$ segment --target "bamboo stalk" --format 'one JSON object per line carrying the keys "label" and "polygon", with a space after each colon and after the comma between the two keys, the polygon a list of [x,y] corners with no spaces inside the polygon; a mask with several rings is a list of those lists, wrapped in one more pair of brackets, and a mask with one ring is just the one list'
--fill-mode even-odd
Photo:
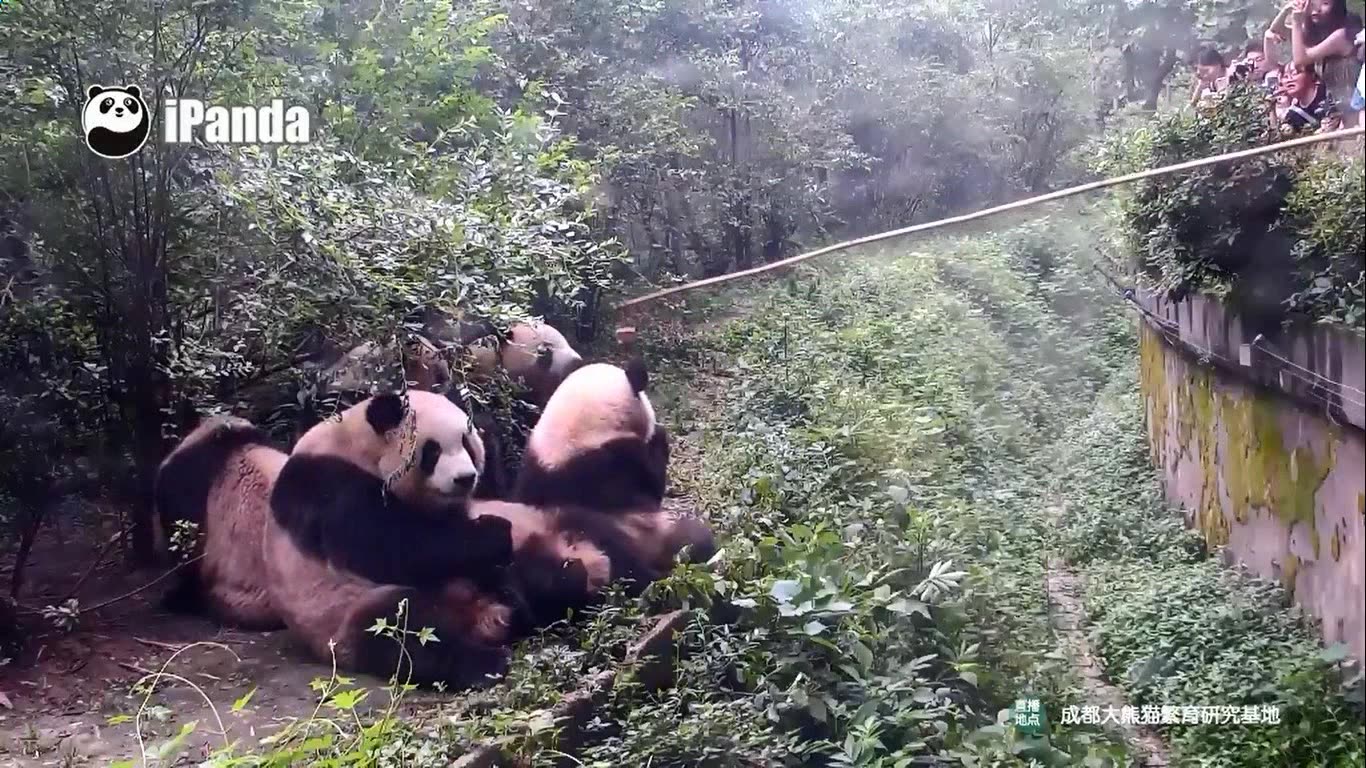
{"label": "bamboo stalk", "polygon": [[621,303],[616,307],[619,311],[649,303],[668,296],[736,280],[784,268],[821,256],[859,246],[965,223],[1045,203],[1137,181],[1213,165],[1237,161],[1299,147],[1344,140],[1366,134],[1366,125],[1334,132],[1301,137],[1273,144],[1113,177],[982,210],[845,241],[792,257],[757,267],[688,283],[657,291]]}

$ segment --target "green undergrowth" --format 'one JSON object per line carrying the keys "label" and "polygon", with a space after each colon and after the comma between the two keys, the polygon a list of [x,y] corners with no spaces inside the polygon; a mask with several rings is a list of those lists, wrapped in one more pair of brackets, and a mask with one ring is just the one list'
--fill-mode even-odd
{"label": "green undergrowth", "polygon": [[1186,529],[1180,513],[1164,503],[1158,478],[1148,462],[1134,362],[1119,368],[1092,415],[1064,440],[1055,487],[1065,503],[1060,540],[1069,559],[1087,571],[1086,605],[1107,676],[1124,688],[1133,706],[1276,706],[1281,723],[1252,725],[1221,723],[1160,726],[1182,766],[1360,766],[1366,741],[1360,704],[1360,677],[1344,686],[1342,647],[1321,650],[1315,630],[1292,605],[1280,585],[1253,578],[1240,569],[1225,568],[1218,553],[1207,553],[1199,534]]}
{"label": "green undergrowth", "polygon": [[[1366,171],[1360,154],[1319,149],[1292,151],[1140,181],[1120,192],[1119,229],[1137,267],[1157,289],[1177,300],[1195,291],[1212,293],[1247,317],[1272,325],[1285,320],[1339,324],[1361,332],[1366,322],[1366,254],[1363,250],[1362,210],[1366,202]],[[1130,130],[1112,132],[1097,141],[1092,167],[1106,176],[1127,173],[1279,142],[1286,137],[1270,127],[1267,102],[1256,88],[1236,87],[1211,110],[1159,114]]]}
{"label": "green undergrowth", "polygon": [[[1282,764],[1256,750],[1278,738],[1324,750],[1301,765],[1337,765],[1359,746],[1307,634],[1248,580],[1223,573],[1162,503],[1142,448],[1135,391],[1133,323],[1122,303],[1092,269],[1089,227],[1047,220],[998,234],[923,241],[848,257],[847,261],[691,301],[683,325],[638,323],[653,368],[655,407],[676,438],[671,483],[718,530],[723,551],[706,566],[681,567],[640,600],[615,599],[591,616],[522,647],[508,677],[490,690],[453,697],[422,715],[341,724],[342,732],[369,741],[306,741],[301,730],[283,744],[315,746],[312,764],[443,765],[476,742],[495,741],[533,767],[565,761],[552,708],[589,678],[617,668],[646,615],[681,606],[689,611],[674,682],[664,691],[650,693],[624,678],[606,692],[569,763],[590,766],[1131,766],[1123,747],[1097,726],[1061,724],[1062,707],[1090,704],[1047,619],[1045,555],[1059,550],[1084,568],[1108,673],[1126,684],[1135,703],[1258,701],[1267,696],[1302,702],[1281,730],[1176,729],[1168,735],[1191,765]],[[1014,727],[1012,706],[1021,697],[1041,698],[1049,728],[1037,738]],[[1134,663],[1151,658],[1142,679],[1125,677]],[[259,757],[275,743],[240,764],[289,764]]]}
{"label": "green undergrowth", "polygon": [[[1040,514],[1047,467],[1037,461],[1052,439],[1083,413],[1106,375],[1107,357],[1125,352],[1122,310],[1096,279],[1065,229],[1047,222],[999,236],[966,238],[862,255],[846,268],[806,271],[745,294],[747,313],[704,336],[710,362],[664,386],[656,407],[674,421],[684,447],[674,478],[725,536],[725,549],[706,586],[714,599],[739,609],[731,624],[711,624],[694,663],[717,671],[695,695],[703,708],[680,719],[677,709],[632,709],[626,736],[589,751],[608,765],[652,756],[658,764],[809,764],[795,755],[781,761],[756,745],[713,763],[712,753],[682,748],[673,734],[705,732],[695,718],[715,707],[772,724],[832,765],[1021,765],[1122,764],[1122,750],[1093,730],[1055,727],[1046,739],[1030,739],[1010,726],[1010,707],[1018,695],[1037,694],[1050,712],[1079,695],[1046,621],[1042,555],[1048,524]],[[645,341],[659,366],[669,346]],[[691,343],[678,356],[696,357]]]}

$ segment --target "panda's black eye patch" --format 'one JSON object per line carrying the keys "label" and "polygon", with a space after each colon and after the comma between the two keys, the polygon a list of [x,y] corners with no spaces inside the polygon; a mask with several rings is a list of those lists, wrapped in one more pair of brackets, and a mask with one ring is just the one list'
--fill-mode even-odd
{"label": "panda's black eye patch", "polygon": [[419,463],[419,469],[423,474],[428,475],[433,473],[441,456],[442,450],[440,444],[434,440],[428,439],[422,445]]}
{"label": "panda's black eye patch", "polygon": [[101,101],[99,109],[102,114],[107,112],[114,107],[114,99],[111,97],[107,97]]}
{"label": "panda's black eye patch", "polygon": [[139,111],[139,107],[137,101],[131,98],[127,98],[125,101],[125,106],[131,114],[137,114]]}
{"label": "panda's black eye patch", "polygon": [[537,363],[540,368],[548,370],[553,362],[553,351],[549,346],[543,345],[538,349],[537,356]]}

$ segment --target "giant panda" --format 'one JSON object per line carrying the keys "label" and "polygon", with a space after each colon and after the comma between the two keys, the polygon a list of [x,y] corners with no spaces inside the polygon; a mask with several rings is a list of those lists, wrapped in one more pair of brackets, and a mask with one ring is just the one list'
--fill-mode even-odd
{"label": "giant panda", "polygon": [[582,366],[568,376],[549,398],[527,443],[524,459],[512,493],[513,500],[535,506],[574,504],[604,511],[638,508],[663,503],[670,451],[667,430],[657,423],[655,412],[647,394],[648,372],[642,359],[635,356],[624,369],[604,362]]}
{"label": "giant panda", "polygon": [[538,320],[512,324],[504,334],[483,338],[470,345],[472,364],[471,377],[475,383],[485,383],[491,380],[499,370],[504,371],[511,380],[522,385],[530,402],[539,407],[544,405],[566,376],[584,364],[583,358],[557,329],[547,323]]}
{"label": "giant panda", "polygon": [[[541,408],[566,376],[585,363],[583,358],[557,329],[547,323],[536,321],[513,324],[502,334],[489,322],[461,321],[458,327],[429,320],[426,327],[438,342],[455,338],[463,353],[458,360],[462,365],[464,387],[449,390],[478,419],[487,442],[500,446],[499,456],[490,458],[486,465],[491,475],[501,478],[516,474],[528,433],[537,422]],[[515,387],[512,391],[503,390],[495,384],[503,377]],[[491,489],[496,486],[492,479],[483,488]]]}
{"label": "giant panda", "polygon": [[692,517],[674,517],[662,507],[669,454],[667,438],[645,391],[649,378],[642,359],[635,358],[625,369],[605,363],[586,365],[571,373],[553,394],[529,440],[527,458],[517,478],[512,501],[477,502],[471,507],[475,515],[500,517],[511,524],[514,547],[513,576],[523,630],[561,618],[567,610],[589,606],[609,583],[625,581],[627,594],[636,594],[671,570],[675,557],[686,548],[694,562],[709,559],[715,552],[714,537],[706,524]]}
{"label": "giant panda", "polygon": [[[265,563],[273,601],[288,627],[324,660],[333,649],[340,668],[380,675],[398,672],[415,682],[472,686],[504,671],[512,609],[498,598],[512,553],[511,525],[503,518],[470,515],[469,504],[484,462],[483,443],[463,410],[442,395],[412,389],[403,395],[379,394],[310,429],[296,444],[276,481],[264,542]],[[407,629],[434,628],[439,643],[408,643],[401,670],[396,641],[366,631],[379,619],[394,619],[401,600],[408,600]]]}
{"label": "giant panda", "polygon": [[514,552],[506,594],[515,611],[509,619],[512,635],[525,635],[566,617],[567,613],[594,605],[608,585],[619,584],[627,595],[637,595],[671,571],[676,557],[687,549],[689,562],[704,562],[716,552],[712,531],[699,519],[673,515],[657,506],[607,512],[575,505],[533,506],[516,502],[475,500],[470,510],[480,519],[490,515],[510,522]]}
{"label": "giant panda", "polygon": [[[320,380],[328,390],[351,396],[361,393],[368,394],[377,378],[383,378],[387,368],[396,367],[400,354],[396,344],[382,346],[373,342],[365,342],[353,348],[321,373]],[[406,345],[402,359],[402,369],[406,387],[435,392],[444,392],[451,380],[450,368],[431,344],[422,339],[416,339]]]}
{"label": "giant panda", "polygon": [[521,385],[526,399],[538,408],[544,404],[565,376],[583,364],[583,358],[557,329],[547,323],[535,321],[514,324],[500,334],[490,322],[464,320],[453,324],[430,311],[423,320],[424,334],[415,334],[404,344],[401,356],[398,346],[366,342],[351,349],[323,372],[321,378],[328,389],[345,394],[368,393],[376,376],[402,359],[403,374],[408,387],[435,392],[446,392],[453,381],[452,370],[438,346],[453,346],[465,352],[465,381],[483,389],[491,384],[501,371],[514,383]]}
{"label": "giant panda", "polygon": [[264,432],[242,418],[218,416],[202,420],[163,460],[155,477],[154,498],[164,538],[173,536],[178,520],[195,524],[198,528],[193,550],[178,554],[201,559],[183,564],[164,598],[165,607],[180,612],[196,612],[204,608],[222,623],[264,631],[284,626],[273,605],[263,566],[261,543],[267,518],[270,514],[270,493],[288,455],[273,446]]}

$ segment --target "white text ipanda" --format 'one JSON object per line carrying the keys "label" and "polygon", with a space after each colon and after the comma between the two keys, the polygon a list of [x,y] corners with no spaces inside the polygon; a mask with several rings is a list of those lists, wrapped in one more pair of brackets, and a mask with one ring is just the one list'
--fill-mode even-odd
{"label": "white text ipanda", "polygon": [[310,140],[311,121],[309,111],[300,105],[286,108],[282,99],[275,99],[266,107],[208,105],[197,99],[167,99],[164,104],[163,129],[165,143],[188,143],[194,140],[196,128],[203,126],[203,142],[210,144],[303,144]]}

